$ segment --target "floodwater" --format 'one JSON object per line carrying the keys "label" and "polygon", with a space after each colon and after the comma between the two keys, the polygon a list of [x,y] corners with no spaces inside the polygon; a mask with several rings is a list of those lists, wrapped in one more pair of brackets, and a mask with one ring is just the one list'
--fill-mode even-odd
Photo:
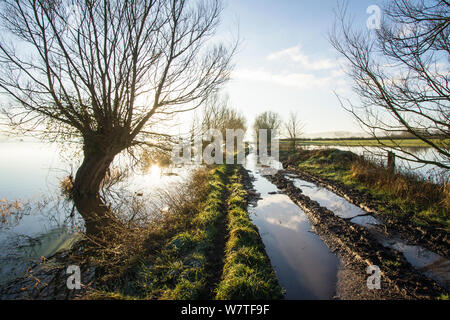
{"label": "floodwater", "polygon": [[357,216],[366,214],[367,213],[360,208],[352,204],[345,199],[339,196],[325,188],[318,186],[313,183],[309,182],[296,178],[292,175],[287,175],[286,178],[292,181],[297,188],[301,189],[303,194],[307,196],[313,200],[318,202],[321,206],[325,207],[332,211],[338,216],[342,218],[353,218]]}
{"label": "floodwater", "polygon": [[[423,164],[412,161],[405,160],[398,157],[396,157],[396,169],[402,172],[411,173],[439,183],[449,177],[449,171],[431,164]],[[303,147],[307,149],[325,149],[329,148],[338,149],[345,151],[349,151],[381,164],[386,165],[387,161],[387,152],[378,147],[346,146],[329,145],[325,146],[314,146],[311,145]],[[409,147],[404,150],[421,159],[429,161],[445,162],[446,161],[431,148],[417,147]],[[399,151],[393,152],[399,156],[403,156],[407,158],[412,158],[411,156]]]}
{"label": "floodwater", "polygon": [[[62,179],[67,176],[80,165],[80,157],[73,157],[73,152],[61,150],[60,146],[36,142],[28,142],[8,141],[0,143],[0,201],[4,200],[10,203],[18,202],[20,210],[13,210],[12,214],[7,216],[6,223],[0,222],[0,286],[6,282],[24,275],[31,263],[38,261],[43,256],[48,257],[60,250],[67,248],[78,238],[79,232],[83,227],[83,220],[75,210],[71,215],[73,205],[62,197],[59,184]],[[146,172],[134,172],[126,179],[117,185],[118,190],[124,187],[132,192],[141,194],[142,199],[150,199],[157,195],[156,188],[166,190],[176,184],[187,180],[192,168],[176,168],[168,175],[158,167],[153,167]],[[123,160],[119,159],[115,165],[119,165]]]}
{"label": "floodwater", "polygon": [[383,233],[379,232],[375,226],[381,226],[384,224],[360,208],[325,188],[315,184],[298,178],[294,175],[286,175],[286,178],[292,181],[296,187],[301,189],[303,194],[316,201],[323,207],[325,207],[332,211],[336,215],[342,218],[348,218],[352,222],[367,228],[383,246],[392,248],[402,253],[408,262],[414,267],[439,283],[448,290],[450,289],[450,261],[447,259],[435,253],[420,246],[409,245],[399,237],[389,238]]}
{"label": "floodwater", "polygon": [[398,251],[401,252],[409,263],[425,275],[434,280],[447,290],[450,290],[450,261],[447,259],[423,247],[415,245],[408,245],[399,237],[388,238],[383,234],[378,233],[376,229],[369,229],[383,246],[389,247]]}
{"label": "floodwater", "polygon": [[[72,205],[61,200],[59,182],[80,164],[80,160],[69,152],[63,152],[58,146],[34,142],[0,142],[0,206],[3,199],[9,203],[17,201],[22,204],[23,209],[8,217],[6,224],[0,223],[0,286],[10,280],[24,275],[29,265],[44,256],[49,256],[62,249],[67,248],[77,239],[77,233],[82,227],[82,220],[76,212],[70,216]],[[250,170],[255,178],[254,187],[262,195],[255,207],[250,208],[251,218],[258,228],[280,283],[285,290],[287,299],[331,299],[335,295],[338,270],[340,266],[339,260],[314,232],[305,213],[285,195],[279,194],[279,190],[263,176],[268,167],[257,165],[255,155],[248,155],[245,167]],[[373,227],[382,223],[371,216],[362,216],[366,212],[326,189],[290,176],[294,182],[307,196],[333,211],[337,215],[368,228],[382,244],[402,252],[407,260],[419,270],[439,282],[448,289],[449,285],[450,264],[448,260],[421,247],[407,245],[400,238],[388,239]],[[193,168],[174,168],[170,175],[165,175],[163,170],[153,166],[148,172],[135,172],[119,185],[142,195],[142,199],[151,199],[157,194],[155,190],[156,186],[167,188],[187,180]],[[281,163],[271,163],[272,168],[282,169]]]}
{"label": "floodwater", "polygon": [[249,209],[253,223],[258,227],[268,255],[276,273],[281,286],[286,290],[285,299],[299,300],[332,299],[336,292],[337,276],[340,262],[337,257],[314,232],[305,213],[285,195],[276,193],[280,191],[262,175],[263,168],[257,166],[255,155],[248,155],[246,163],[246,168],[251,171],[255,179],[254,186],[261,198],[254,207]]}

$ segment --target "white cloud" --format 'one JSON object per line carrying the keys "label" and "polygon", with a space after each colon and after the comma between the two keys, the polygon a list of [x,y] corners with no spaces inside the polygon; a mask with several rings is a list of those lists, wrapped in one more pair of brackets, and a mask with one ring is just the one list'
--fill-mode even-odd
{"label": "white cloud", "polygon": [[260,81],[269,82],[284,86],[290,87],[301,88],[299,89],[311,88],[324,87],[331,84],[331,82],[335,77],[320,77],[316,75],[307,73],[290,73],[286,72],[282,73],[272,73],[268,71],[261,69],[238,69],[233,73],[234,79],[240,79],[256,81]]}
{"label": "white cloud", "polygon": [[267,59],[271,61],[279,60],[283,60],[287,59],[295,63],[297,63],[302,67],[308,70],[323,70],[332,69],[338,67],[336,62],[329,59],[319,59],[313,60],[308,56],[302,53],[300,45],[298,45],[293,47],[269,54]]}
{"label": "white cloud", "polygon": [[235,79],[262,82],[298,89],[318,89],[330,91],[341,89],[346,86],[345,80],[345,74],[341,67],[340,61],[329,59],[314,59],[302,53],[299,45],[273,53],[267,56],[266,63],[258,68],[241,68],[234,71],[233,76]]}

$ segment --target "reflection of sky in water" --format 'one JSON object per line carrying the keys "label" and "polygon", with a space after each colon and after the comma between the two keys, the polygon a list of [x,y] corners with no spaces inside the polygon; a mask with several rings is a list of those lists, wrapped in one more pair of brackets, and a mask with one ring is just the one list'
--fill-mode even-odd
{"label": "reflection of sky in water", "polygon": [[4,142],[0,144],[0,198],[5,198],[8,200],[16,200],[18,199],[27,200],[49,192],[53,192],[58,186],[58,179],[70,174],[70,166],[62,161],[59,155],[60,151],[55,145],[27,142],[18,143]]}
{"label": "reflection of sky in water", "polygon": [[[427,177],[431,176],[433,178],[436,174],[438,178],[440,174],[448,174],[445,169],[439,168],[433,165],[427,164],[421,164],[416,162],[404,160],[397,157],[396,160],[396,167],[403,171],[412,172]],[[386,164],[387,160],[387,152],[376,147],[340,146],[304,146],[308,149],[332,148],[336,148],[341,150],[350,151],[357,154],[371,159],[374,158],[375,160]],[[410,148],[405,148],[405,150],[423,159],[434,161],[444,161],[437,156],[432,148],[416,148],[412,147]],[[393,151],[398,155],[403,155],[408,158],[413,158],[409,155],[404,154],[400,151]]]}
{"label": "reflection of sky in water", "polygon": [[[59,182],[71,172],[71,163],[75,172],[80,163],[79,159],[73,159],[68,152],[64,152],[56,145],[47,144],[36,142],[0,142],[0,200],[4,198],[9,202],[19,200],[23,203],[28,203],[30,207],[29,213],[20,217],[19,221],[8,228],[0,226],[0,284],[7,279],[23,275],[29,262],[54,253],[57,249],[65,246],[73,235],[73,224],[82,226],[81,218],[75,213],[75,221],[68,217],[72,205],[67,203],[63,209],[62,202],[57,200],[60,191]],[[162,170],[157,167],[152,167],[147,173],[135,173],[116,186],[117,190],[123,187],[132,192],[141,193],[143,198],[148,199],[157,194],[155,190],[156,186],[161,189],[169,188],[175,184],[185,181],[193,168],[175,168],[171,170]],[[119,156],[116,166],[124,162]],[[45,201],[46,206],[40,205]]]}
{"label": "reflection of sky in water", "polygon": [[332,211],[338,216],[344,218],[352,218],[351,222],[368,228],[384,246],[392,248],[402,253],[408,262],[416,268],[440,283],[448,289],[450,286],[450,261],[422,247],[408,245],[402,240],[397,238],[393,239],[389,239],[383,234],[375,230],[372,226],[382,224],[379,220],[370,215],[368,216],[357,216],[366,214],[366,212],[358,207],[352,204],[345,199],[324,188],[303,180],[296,178],[291,174],[285,177],[294,182],[294,185],[302,190],[305,195],[316,201],[322,206],[327,208]]}
{"label": "reflection of sky in water", "polygon": [[22,276],[26,273],[27,269],[32,262],[38,262],[42,256],[47,257],[62,249],[68,249],[74,242],[77,238],[63,226],[59,228],[55,228],[32,239],[25,236],[11,235],[9,237],[5,235],[2,237],[0,245],[1,252],[0,257],[0,285],[8,281]]}
{"label": "reflection of sky in water", "polygon": [[252,210],[252,219],[260,232],[268,254],[275,269],[280,283],[286,290],[286,299],[330,299],[335,293],[335,288],[337,279],[338,259],[328,248],[313,231],[304,212],[285,195],[268,195],[258,202],[257,207]]}
{"label": "reflection of sky in water", "polygon": [[257,206],[250,210],[252,220],[258,228],[280,283],[286,291],[286,299],[331,299],[335,293],[339,260],[313,231],[305,213],[285,195],[280,194],[270,195],[268,193],[279,191],[276,187],[258,173],[260,169],[256,166],[254,158],[248,156],[246,168],[251,170],[255,178],[254,187],[261,194],[262,200],[258,201]]}
{"label": "reflection of sky in water", "polygon": [[408,245],[405,242],[398,238],[387,239],[385,236],[373,230],[372,233],[374,233],[382,244],[387,247],[394,249],[402,253],[408,262],[420,271],[421,271],[426,275],[440,283],[445,289],[450,290],[450,261],[447,259],[429,250],[420,246]]}
{"label": "reflection of sky in water", "polygon": [[339,196],[325,188],[321,187],[309,182],[299,179],[294,178],[287,176],[286,178],[292,181],[296,187],[302,190],[303,194],[307,196],[313,200],[318,202],[321,206],[325,207],[332,211],[338,216],[344,218],[351,218],[360,215],[367,214],[362,209],[352,204],[342,197]]}
{"label": "reflection of sky in water", "polygon": [[370,227],[374,225],[381,225],[382,223],[377,219],[370,215],[368,216],[361,216],[351,219],[351,222],[360,225],[364,227]]}

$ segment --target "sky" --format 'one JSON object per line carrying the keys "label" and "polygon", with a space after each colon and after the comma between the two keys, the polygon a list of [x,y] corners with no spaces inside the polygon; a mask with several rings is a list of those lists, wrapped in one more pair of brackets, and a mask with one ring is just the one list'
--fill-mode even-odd
{"label": "sky", "polygon": [[[241,41],[238,52],[234,58],[235,67],[230,80],[224,88],[223,92],[228,95],[232,106],[238,109],[245,115],[249,127],[253,124],[253,120],[257,114],[269,110],[277,112],[286,120],[290,111],[297,111],[305,126],[306,136],[316,133],[343,131],[362,133],[362,130],[352,116],[341,108],[335,92],[347,98],[356,98],[351,90],[352,83],[343,72],[344,61],[329,43],[327,35],[334,23],[334,11],[342,0],[223,0],[225,7],[221,18],[222,23],[218,31],[218,36],[230,40],[238,34]],[[370,5],[382,5],[384,0],[347,0],[348,11],[363,29],[370,15],[366,11]],[[182,115],[177,121],[182,127],[180,133],[190,128],[190,116]]]}
{"label": "sky", "polygon": [[[334,23],[334,11],[338,5],[338,0],[316,0],[312,1],[296,0],[225,0],[225,8],[222,19],[221,33],[236,34],[238,30],[242,42],[234,61],[235,65],[231,80],[223,90],[229,95],[232,105],[244,113],[250,125],[257,114],[267,110],[277,111],[283,118],[287,118],[290,110],[297,111],[305,125],[305,133],[314,133],[336,131],[363,132],[350,114],[342,109],[336,96],[335,91],[342,95],[355,98],[351,90],[352,84],[343,71],[345,62],[328,42],[327,35]],[[371,16],[366,11],[370,5],[382,5],[383,1],[367,0],[348,0],[348,11],[353,17],[356,24],[365,27],[366,20]]]}

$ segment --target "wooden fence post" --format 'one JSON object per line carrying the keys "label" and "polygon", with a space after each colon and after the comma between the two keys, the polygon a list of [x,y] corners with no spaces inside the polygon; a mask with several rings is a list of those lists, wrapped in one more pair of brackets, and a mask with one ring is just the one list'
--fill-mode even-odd
{"label": "wooden fence post", "polygon": [[388,151],[388,158],[387,167],[388,169],[393,171],[395,168],[395,153],[394,153],[390,151]]}

